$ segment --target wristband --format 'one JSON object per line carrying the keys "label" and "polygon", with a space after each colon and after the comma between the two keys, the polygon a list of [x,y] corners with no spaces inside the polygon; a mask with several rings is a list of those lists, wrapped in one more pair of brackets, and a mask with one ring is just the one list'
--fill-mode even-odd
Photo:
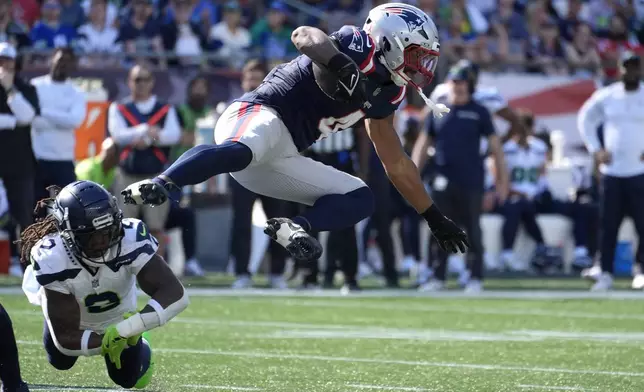
{"label": "wristband", "polygon": [[442,221],[444,218],[444,216],[435,204],[433,203],[429,208],[422,213],[420,214],[430,225],[431,226],[433,222],[434,223]]}
{"label": "wristband", "polygon": [[335,73],[336,73],[341,69],[352,62],[352,61],[348,56],[343,53],[340,52],[336,54],[328,61],[327,68],[331,71]]}

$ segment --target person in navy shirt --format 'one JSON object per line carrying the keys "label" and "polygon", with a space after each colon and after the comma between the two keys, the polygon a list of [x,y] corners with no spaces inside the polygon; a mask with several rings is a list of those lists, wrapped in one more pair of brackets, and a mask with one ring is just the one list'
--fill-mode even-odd
{"label": "person in navy shirt", "polygon": [[[426,133],[420,135],[415,146],[413,156],[418,167],[423,167],[427,156],[427,149],[431,141],[435,149],[434,160],[434,178],[431,182],[432,197],[455,217],[458,224],[465,228],[471,243],[471,248],[467,256],[471,277],[465,289],[473,293],[482,289],[483,255],[482,236],[479,222],[482,211],[485,176],[481,138],[487,138],[496,164],[498,197],[502,202],[507,197],[508,189],[507,171],[500,140],[495,131],[490,112],[482,105],[472,99],[475,88],[475,74],[471,65],[459,63],[452,68],[448,75],[451,90],[446,99],[451,111],[442,118],[429,118]],[[424,291],[442,290],[445,286],[447,261],[447,254],[432,246],[434,263],[434,278],[419,288]]]}
{"label": "person in navy shirt", "polygon": [[[288,250],[295,259],[306,261],[318,259],[322,251],[320,244],[309,232],[339,230],[349,227],[372,214],[374,201],[372,193],[361,179],[303,156],[298,153],[329,134],[349,128],[364,118],[367,132],[391,181],[412,206],[426,219],[439,245],[449,252],[464,251],[468,245],[465,233],[441,213],[426,192],[416,167],[404,151],[393,125],[394,113],[405,96],[406,86],[412,86],[419,91],[431,81],[440,51],[436,27],[429,17],[416,7],[399,3],[386,3],[371,10],[363,29],[347,25],[329,36],[317,28],[304,26],[293,31],[292,41],[302,55],[290,62],[274,68],[259,87],[236,100],[220,117],[215,128],[215,145],[200,145],[188,151],[160,176],[130,185],[122,193],[128,203],[160,205],[167,200],[171,189],[201,182],[214,175],[228,172],[243,186],[253,192],[311,206],[300,215],[293,218],[274,218],[268,220],[265,232]],[[425,98],[438,116],[449,110],[443,105],[437,105]]]}

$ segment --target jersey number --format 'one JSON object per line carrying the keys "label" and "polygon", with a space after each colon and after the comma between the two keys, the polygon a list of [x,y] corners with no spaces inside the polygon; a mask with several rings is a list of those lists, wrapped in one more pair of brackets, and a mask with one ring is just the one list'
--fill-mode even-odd
{"label": "jersey number", "polygon": [[113,309],[117,307],[122,303],[119,297],[116,293],[111,291],[101,293],[97,294],[92,294],[85,297],[85,305],[89,313],[100,313],[108,311]]}
{"label": "jersey number", "polygon": [[48,250],[54,248],[56,243],[53,239],[47,239],[47,241],[42,243],[40,247],[40,248]]}
{"label": "jersey number", "polygon": [[319,122],[318,129],[323,135],[327,135],[338,131],[346,129],[352,126],[364,117],[365,113],[361,110],[357,110],[345,116],[339,118],[331,117],[322,118]]}
{"label": "jersey number", "polygon": [[517,167],[512,169],[511,176],[511,182],[517,183],[518,182],[522,182],[537,183],[539,178],[540,170],[537,168],[525,168]]}

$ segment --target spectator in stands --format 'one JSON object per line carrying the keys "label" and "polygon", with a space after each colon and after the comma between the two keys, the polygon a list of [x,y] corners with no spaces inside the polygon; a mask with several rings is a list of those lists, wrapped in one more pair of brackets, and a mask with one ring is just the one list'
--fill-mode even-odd
{"label": "spectator in stands", "polygon": [[73,47],[77,38],[77,33],[74,26],[66,25],[61,22],[61,6],[58,0],[45,0],[41,7],[41,18],[34,26],[31,31],[31,38],[34,48],[42,50],[52,49],[62,47]]}
{"label": "spectator in stands", "polygon": [[195,145],[195,140],[196,124],[197,120],[206,116],[214,109],[208,103],[210,88],[208,80],[205,76],[200,75],[191,80],[187,86],[187,102],[178,106],[177,108],[182,127],[181,137],[179,143],[172,148],[171,155],[172,163],[186,151]]}
{"label": "spectator in stands", "polygon": [[68,47],[58,48],[54,51],[49,74],[32,79],[31,82],[37,89],[40,110],[34,120],[32,129],[34,154],[37,160],[37,167],[35,191],[38,199],[49,197],[46,188],[53,185],[63,187],[75,180],[74,166],[75,136],[74,131],[83,123],[86,112],[87,101],[84,93],[77,89],[69,78],[70,73],[74,70],[76,63],[76,58],[72,49]]}
{"label": "spectator in stands", "polygon": [[291,34],[293,29],[287,25],[288,7],[280,1],[273,1],[265,18],[261,19],[252,26],[251,30],[252,44],[254,49],[271,67],[276,64],[289,60],[297,55],[297,51],[291,40]]}
{"label": "spectator in stands", "polygon": [[433,19],[435,23],[440,23],[437,17],[438,17],[440,6],[440,0],[419,0],[417,6],[419,8],[425,12],[429,17]]}
{"label": "spectator in stands", "polygon": [[[105,0],[106,8],[104,17],[105,17],[104,25],[116,28],[117,17],[119,13],[119,9],[117,5],[115,0]],[[91,8],[94,0],[83,0],[82,5],[85,15],[89,15],[91,12]]]}
{"label": "spectator in stands", "polygon": [[596,75],[601,65],[601,60],[597,51],[591,29],[586,23],[579,23],[574,30],[574,37],[571,43],[565,44],[565,48],[566,58],[571,74],[575,76],[591,78]]}
{"label": "spectator in stands", "polygon": [[[35,24],[39,17],[40,13],[40,2],[36,0],[1,0],[0,2],[7,4],[10,10],[8,15],[12,15],[12,20],[24,29],[30,29]],[[0,15],[5,15],[3,11]]]}
{"label": "spectator in stands", "polygon": [[[632,52],[624,52],[620,60],[620,71],[621,81],[596,91],[584,104],[579,112],[578,125],[588,150],[599,164],[602,177],[600,200],[601,211],[600,226],[602,230],[600,244],[601,268],[595,276],[596,281],[591,290],[604,291],[613,287],[614,258],[619,229],[625,216],[628,215],[632,217],[639,239],[644,235],[644,205],[641,200],[644,195],[644,136],[641,131],[642,105],[644,98],[644,90],[641,83],[642,73],[640,56]],[[632,287],[641,289],[644,284],[641,279],[634,279]],[[600,142],[597,129],[603,123],[604,143]],[[641,254],[637,255],[641,262]]]}
{"label": "spectator in stands", "polygon": [[460,21],[459,26],[460,34],[466,39],[465,37],[476,37],[487,33],[490,25],[482,13],[471,1],[463,0],[454,0],[446,4],[441,7],[439,14],[439,18],[443,20],[451,20],[453,24],[455,22],[452,18],[452,13],[456,11],[460,14]]}
{"label": "spectator in stands", "polygon": [[189,0],[175,0],[173,4],[174,14],[174,19],[169,22],[164,24],[161,28],[161,34],[165,50],[172,52],[177,56],[177,60],[169,62],[171,65],[178,64],[182,66],[197,66],[202,63],[201,56],[207,47],[207,37],[203,32],[198,23],[191,21],[190,17],[194,7]]}
{"label": "spectator in stands", "polygon": [[251,36],[248,30],[241,25],[242,11],[237,1],[228,1],[223,8],[223,20],[211,28],[209,36],[212,46],[220,62],[233,69],[238,69],[243,66],[249,55],[249,50],[251,46]]}
{"label": "spectator in stands", "polygon": [[616,14],[616,1],[608,0],[591,0],[588,2],[587,13],[587,21],[595,32],[600,35],[610,34],[611,26],[613,23],[612,19]]}
{"label": "spectator in stands", "polygon": [[22,26],[12,20],[12,15],[11,10],[12,4],[11,0],[0,0],[0,43],[7,42],[19,51],[21,49],[30,45],[31,41]]}
{"label": "spectator in stands", "polygon": [[116,43],[118,36],[118,30],[111,26],[106,24],[107,0],[91,0],[91,5],[89,13],[89,22],[78,29],[79,41],[79,46],[83,54],[81,61],[81,65],[90,67],[95,66],[104,66],[112,64],[119,60],[112,56],[121,50],[120,45]]}
{"label": "spectator in stands", "polygon": [[527,50],[526,57],[527,61],[526,70],[533,73],[540,73],[548,75],[557,74],[562,74],[568,71],[566,66],[564,45],[559,36],[559,31],[556,21],[552,19],[548,19],[540,24],[538,38],[535,40],[531,40],[530,44]]}
{"label": "spectator in stands", "polygon": [[0,43],[0,177],[3,181],[6,189],[11,216],[21,230],[33,223],[32,211],[35,205],[34,180],[36,168],[31,139],[31,123],[38,107],[38,100],[36,89],[30,84],[17,76],[16,63],[16,49],[7,43]]}
{"label": "spectator in stands", "polygon": [[573,41],[578,25],[583,22],[580,15],[582,11],[583,1],[581,0],[568,0],[568,5],[566,14],[559,21],[559,28],[562,39],[568,42]]}
{"label": "spectator in stands", "polygon": [[601,58],[604,77],[604,84],[607,85],[617,80],[619,76],[619,61],[621,54],[625,51],[641,52],[642,48],[633,33],[628,30],[628,21],[622,16],[618,14],[612,16],[606,38],[600,39],[598,43],[598,50]]}
{"label": "spectator in stands", "polygon": [[163,42],[161,36],[161,24],[153,15],[154,10],[152,0],[132,0],[132,14],[120,25],[118,41],[122,42],[125,53],[129,54],[133,57],[137,57],[149,60],[151,56],[160,56],[158,62],[161,67],[168,65],[163,57]]}
{"label": "spectator in stands", "polygon": [[[175,108],[153,95],[154,78],[150,70],[146,66],[136,65],[129,71],[128,80],[131,96],[123,101],[112,103],[108,110],[108,131],[120,151],[115,188],[121,190],[132,184],[152,175],[157,175],[165,169],[169,162],[171,147],[180,141],[181,131]],[[143,214],[143,220],[148,226],[150,231],[160,242],[161,255],[165,249],[164,230],[170,206],[170,202],[158,207],[140,206],[124,204],[122,198],[118,198],[120,205],[125,217],[137,217]]]}
{"label": "spectator in stands", "polygon": [[449,23],[446,28],[439,31],[441,44],[443,44],[441,50],[441,57],[445,57],[450,64],[454,63],[460,59],[465,57],[468,51],[470,46],[474,41],[476,37],[474,33],[470,32],[463,33],[463,25],[465,22],[465,16],[461,10],[454,8],[449,14]]}
{"label": "spectator in stands", "polygon": [[331,32],[339,30],[343,25],[354,25],[359,23],[356,16],[361,7],[361,2],[354,0],[336,0],[323,3],[323,7],[325,8],[327,21],[325,27],[327,32]]}
{"label": "spectator in stands", "polygon": [[[261,201],[267,219],[286,215],[285,210],[287,205],[285,201],[256,194],[247,189],[237,182],[233,177],[229,176],[233,215],[233,219],[231,231],[231,254],[235,261],[235,272],[237,279],[233,284],[232,288],[245,288],[252,287],[253,283],[249,268],[252,221],[253,206],[258,197]],[[287,288],[287,284],[283,276],[287,254],[284,248],[274,241],[269,241],[269,252],[271,260],[270,271],[270,284],[272,288],[283,289]],[[245,64],[242,71],[242,88],[244,92],[252,91],[259,86],[268,72],[266,64],[253,58]]]}
{"label": "spectator in stands", "polygon": [[85,21],[85,13],[79,1],[80,0],[60,0],[61,9],[60,24],[67,25],[76,28],[80,27]]}
{"label": "spectator in stands", "polygon": [[490,23],[497,28],[503,27],[508,40],[507,55],[505,62],[522,65],[525,59],[525,52],[527,41],[529,35],[526,26],[526,21],[525,17],[514,9],[514,0],[498,0],[498,7],[490,16]]}
{"label": "spectator in stands", "polygon": [[[484,184],[484,157],[481,153],[481,138],[487,138],[497,171],[504,174],[497,176],[497,190],[500,202],[504,202],[508,192],[503,151],[499,137],[496,135],[490,112],[483,106],[472,99],[476,77],[473,67],[465,63],[454,66],[450,71],[449,78],[450,93],[446,102],[451,109],[450,113],[440,119],[429,116],[426,133],[421,133],[414,148],[413,159],[418,167],[424,167],[430,142],[435,148],[435,177],[431,184],[433,200],[447,213],[456,218],[455,222],[465,228],[471,245],[467,257],[471,278],[466,285],[466,291],[477,292],[482,289],[483,261],[483,252],[481,228],[479,224],[483,202]],[[424,291],[444,290],[447,270],[447,254],[439,249],[433,241],[432,256],[435,262],[434,278],[420,288]]]}

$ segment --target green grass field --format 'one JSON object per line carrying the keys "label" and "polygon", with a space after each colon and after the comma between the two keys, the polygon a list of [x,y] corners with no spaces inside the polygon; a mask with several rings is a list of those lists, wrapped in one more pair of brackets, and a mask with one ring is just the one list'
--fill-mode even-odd
{"label": "green grass field", "polygon": [[[431,298],[350,296],[346,297],[315,297],[296,293],[278,297],[262,295],[215,296],[203,291],[192,296],[191,306],[179,317],[151,334],[157,370],[149,390],[166,392],[205,390],[241,391],[434,391],[438,392],[571,391],[641,392],[644,385],[644,367],[641,360],[644,346],[644,301],[606,299],[535,299],[530,291],[503,294],[509,298]],[[31,390],[118,391],[108,378],[101,358],[82,358],[71,371],[56,371],[47,363],[41,343],[42,321],[40,309],[29,304],[23,296],[0,292],[1,301],[11,314],[17,334],[24,379],[35,386]]]}

